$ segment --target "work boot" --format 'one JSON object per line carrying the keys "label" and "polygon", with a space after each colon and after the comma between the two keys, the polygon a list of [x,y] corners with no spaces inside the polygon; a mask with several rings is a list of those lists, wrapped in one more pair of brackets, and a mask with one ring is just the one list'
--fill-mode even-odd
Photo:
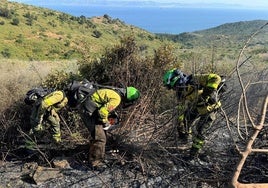
{"label": "work boot", "polygon": [[202,165],[203,166],[207,166],[209,163],[206,162],[201,160],[199,157],[196,157],[192,159],[189,161],[190,164],[194,166],[198,166]]}
{"label": "work boot", "polygon": [[191,141],[190,135],[187,133],[185,133],[179,132],[179,142],[183,145],[189,144]]}
{"label": "work boot", "polygon": [[198,158],[202,161],[207,162],[205,163],[210,163],[211,161],[211,160],[210,156],[205,153],[201,153],[203,154],[199,154]]}
{"label": "work boot", "polygon": [[197,159],[199,154],[199,149],[192,147],[191,147],[188,158],[189,161]]}
{"label": "work boot", "polygon": [[57,135],[52,135],[52,140],[51,144],[50,142],[51,148],[59,149],[63,149],[64,148],[64,144],[62,143],[61,136]]}
{"label": "work boot", "polygon": [[200,149],[192,147],[190,151],[189,158],[189,163],[194,166],[203,165],[208,165],[209,163],[209,158],[206,157],[208,156],[201,154],[200,153]]}
{"label": "work boot", "polygon": [[54,137],[53,135],[53,141],[56,143],[61,143],[61,137]]}
{"label": "work boot", "polygon": [[199,149],[194,147],[191,147],[189,155],[193,157],[198,157],[199,153]]}
{"label": "work boot", "polygon": [[37,125],[37,126],[30,129],[29,134],[30,136],[34,136],[33,135],[39,138],[43,136],[44,134],[44,129],[42,125],[40,124]]}
{"label": "work boot", "polygon": [[90,166],[92,170],[101,172],[105,171],[106,167],[107,167],[105,163],[100,160],[95,160],[91,162]]}

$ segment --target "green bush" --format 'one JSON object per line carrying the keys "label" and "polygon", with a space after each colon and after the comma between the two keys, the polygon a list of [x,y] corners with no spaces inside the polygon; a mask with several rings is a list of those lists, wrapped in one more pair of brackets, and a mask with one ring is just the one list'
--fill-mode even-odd
{"label": "green bush", "polygon": [[9,18],[10,19],[12,17],[13,11],[7,8],[0,7],[0,16],[5,18]]}
{"label": "green bush", "polygon": [[24,38],[22,34],[21,33],[18,37],[17,35],[17,39],[14,41],[20,44],[23,43]]}
{"label": "green bush", "polygon": [[102,34],[100,31],[96,30],[94,30],[92,36],[96,38],[100,38]]}
{"label": "green bush", "polygon": [[20,22],[19,18],[13,18],[11,22],[12,25],[14,25],[18,26]]}
{"label": "green bush", "polygon": [[11,57],[11,53],[9,49],[5,48],[2,52],[1,50],[1,53],[4,58],[10,58]]}

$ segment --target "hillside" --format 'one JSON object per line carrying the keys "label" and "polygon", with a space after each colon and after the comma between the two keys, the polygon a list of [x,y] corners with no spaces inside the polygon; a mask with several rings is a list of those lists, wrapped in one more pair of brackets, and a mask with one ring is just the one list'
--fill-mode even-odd
{"label": "hillside", "polygon": [[[232,23],[228,23],[211,28],[203,30],[193,32],[189,33],[185,32],[178,35],[161,35],[160,33],[160,36],[165,36],[173,40],[173,41],[182,43],[185,45],[190,44],[200,46],[200,45],[204,46],[208,46],[209,42],[211,42],[211,39],[224,42],[225,39],[229,42],[238,43],[236,42],[244,41],[247,39],[255,32],[263,26],[268,23],[268,20],[256,20],[254,21],[244,21]],[[266,25],[255,38],[255,45],[258,42],[266,47],[267,47],[267,43],[263,42],[268,40],[268,36],[267,35],[268,31],[268,27]]]}
{"label": "hillside", "polygon": [[118,43],[119,39],[127,35],[135,36],[137,41],[142,48],[149,51],[160,46],[161,41],[155,38],[155,35],[146,31],[131,25],[128,25],[117,19],[113,19],[107,15],[100,17],[87,18],[83,16],[77,17],[43,8],[16,3],[12,2],[2,1],[0,3],[0,40],[3,41],[0,45],[0,50],[2,57],[14,59],[29,60],[67,59],[72,59],[80,56],[82,51],[89,48],[92,56],[110,46]]}
{"label": "hillside", "polygon": [[236,58],[240,51],[253,34],[253,33],[257,32],[247,46],[247,55],[251,55],[255,57],[254,58],[263,62],[267,61],[268,45],[268,20],[257,20],[253,21],[244,21],[232,23],[228,23],[212,28],[198,31],[190,33],[185,32],[178,35],[170,35],[162,34],[157,36],[167,38],[180,44],[182,49],[187,49],[191,51],[199,51],[203,49],[211,49],[216,57],[217,60],[222,61],[226,58],[230,60]]}

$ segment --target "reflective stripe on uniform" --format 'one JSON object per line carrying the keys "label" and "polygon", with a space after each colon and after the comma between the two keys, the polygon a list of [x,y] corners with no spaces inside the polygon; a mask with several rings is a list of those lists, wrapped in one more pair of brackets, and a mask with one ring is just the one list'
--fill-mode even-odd
{"label": "reflective stripe on uniform", "polygon": [[109,112],[113,111],[120,103],[121,101],[121,96],[115,91],[111,89],[98,89],[91,97],[92,101],[99,107],[99,113],[100,117],[104,123],[107,122],[108,122],[108,118]]}
{"label": "reflective stripe on uniform", "polygon": [[179,116],[178,117],[178,121],[181,122],[184,120],[184,114],[183,114]]}
{"label": "reflective stripe on uniform", "polygon": [[103,106],[105,107],[101,107],[99,110],[99,114],[101,119],[103,123],[107,123],[108,122],[108,118],[109,112],[107,108],[108,107]]}
{"label": "reflective stripe on uniform", "polygon": [[194,139],[193,137],[193,142],[192,147],[199,149],[201,149],[202,148],[204,144],[204,140],[200,139],[196,137]]}

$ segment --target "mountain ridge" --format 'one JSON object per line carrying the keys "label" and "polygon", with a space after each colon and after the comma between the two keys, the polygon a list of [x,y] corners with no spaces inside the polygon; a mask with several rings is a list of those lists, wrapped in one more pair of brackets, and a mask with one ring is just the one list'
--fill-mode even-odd
{"label": "mountain ridge", "polygon": [[[176,35],[170,34],[154,34],[133,25],[129,25],[118,19],[112,19],[109,15],[97,16],[89,18],[83,16],[77,17],[61,12],[39,7],[12,2],[0,2],[1,7],[0,22],[0,27],[3,32],[0,33],[0,38],[3,42],[0,46],[0,52],[3,58],[30,60],[68,59],[75,59],[80,57],[82,48],[90,48],[91,55],[94,57],[111,45],[117,44],[120,39],[127,35],[135,36],[137,42],[140,47],[149,53],[154,51],[158,47],[165,43],[169,43],[183,49],[208,48],[218,43],[222,44],[221,48],[227,48],[221,53],[230,53],[227,49],[232,48],[239,49],[244,41],[256,30],[268,21],[264,20],[245,21],[223,24],[209,29],[192,32],[187,32]],[[260,41],[267,41],[267,28],[264,28],[261,35],[258,35],[255,44],[260,44]],[[265,43],[263,48],[266,48]]]}
{"label": "mountain ridge", "polygon": [[[266,9],[260,4],[255,4],[257,5],[253,6],[250,4],[243,5],[238,3],[233,2],[217,3],[209,3],[205,2],[199,3],[181,2],[169,1],[163,2],[149,1],[151,0],[143,1],[134,1],[136,0],[128,1],[120,1],[120,3],[118,3],[119,1],[112,0],[112,1],[103,0],[101,1],[94,0],[88,1],[78,0],[70,2],[71,1],[65,0],[64,0],[60,2],[56,2],[52,0],[50,0],[39,2],[33,0],[29,0],[23,3],[27,4],[39,6],[43,6],[62,5],[75,6],[83,4],[85,6],[92,6],[90,5],[99,6],[120,7],[157,7],[161,8],[174,7],[178,7],[205,8],[221,8],[242,9],[240,8],[249,9]],[[16,2],[20,2],[19,0]]]}
{"label": "mountain ridge", "polygon": [[254,42],[250,45],[254,46],[258,44],[262,44],[264,48],[268,48],[267,42],[264,41],[268,41],[268,20],[254,20],[252,21],[242,21],[231,23],[227,23],[211,28],[203,30],[191,32],[185,32],[178,35],[160,34],[158,36],[163,36],[175,42],[180,43],[187,48],[193,48],[193,46],[202,46],[206,48],[210,48],[212,44],[213,45],[217,45],[217,43],[221,43],[222,47],[229,48],[234,48],[239,49],[243,43],[251,37],[256,31],[257,33],[254,37]]}

